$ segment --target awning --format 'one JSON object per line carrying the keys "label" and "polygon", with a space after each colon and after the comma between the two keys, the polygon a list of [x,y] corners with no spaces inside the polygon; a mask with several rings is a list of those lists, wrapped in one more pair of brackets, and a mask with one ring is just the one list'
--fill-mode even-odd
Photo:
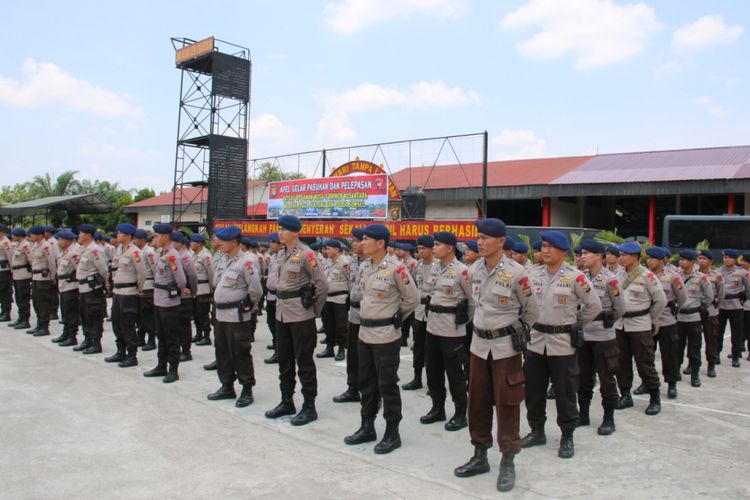
{"label": "awning", "polygon": [[108,213],[116,209],[113,205],[100,195],[95,193],[87,194],[47,197],[14,204],[1,206],[0,209],[0,215],[25,216],[31,216],[45,210],[61,209],[73,214]]}

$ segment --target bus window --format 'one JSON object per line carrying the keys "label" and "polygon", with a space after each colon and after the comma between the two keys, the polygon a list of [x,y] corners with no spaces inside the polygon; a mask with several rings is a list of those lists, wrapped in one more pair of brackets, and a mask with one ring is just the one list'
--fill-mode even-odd
{"label": "bus window", "polygon": [[750,249],[750,217],[730,216],[668,216],[664,222],[663,240],[662,246],[677,250],[684,248],[694,248],[700,241],[707,240],[711,249],[720,250],[726,248],[732,248],[742,251]]}

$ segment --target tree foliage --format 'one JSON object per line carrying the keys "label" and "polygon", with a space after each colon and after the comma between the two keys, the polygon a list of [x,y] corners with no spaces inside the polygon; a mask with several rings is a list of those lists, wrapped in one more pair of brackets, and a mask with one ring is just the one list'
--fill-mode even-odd
{"label": "tree foliage", "polygon": [[271,162],[262,162],[257,173],[257,180],[278,181],[285,180],[304,179],[305,175],[300,172],[284,172],[280,166],[272,164]]}

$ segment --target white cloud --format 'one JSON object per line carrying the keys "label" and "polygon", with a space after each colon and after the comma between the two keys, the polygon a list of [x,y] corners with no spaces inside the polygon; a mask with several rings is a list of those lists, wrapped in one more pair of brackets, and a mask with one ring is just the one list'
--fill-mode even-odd
{"label": "white cloud", "polygon": [[141,161],[158,159],[161,155],[160,151],[153,149],[144,149],[136,147],[121,146],[109,143],[99,143],[89,140],[85,140],[79,147],[79,153],[82,157],[115,160]]}
{"label": "white cloud", "polygon": [[537,158],[543,155],[546,150],[546,141],[537,137],[533,131],[526,129],[504,129],[501,133],[491,138],[492,155],[495,160],[527,159],[532,158]]}
{"label": "white cloud", "polygon": [[601,66],[629,59],[641,52],[651,37],[662,28],[653,9],[644,3],[617,5],[611,0],[531,0],[505,16],[500,23],[501,29],[520,29],[537,28],[539,33],[516,44],[517,50],[525,57],[540,60],[556,59],[571,54],[574,58],[576,67],[583,68]]}
{"label": "white cloud", "polygon": [[696,98],[695,102],[704,108],[711,116],[719,118],[727,116],[729,113],[728,109],[716,103],[713,98],[707,95]]}
{"label": "white cloud", "polygon": [[694,22],[678,29],[673,33],[672,42],[672,46],[674,50],[682,52],[691,52],[700,50],[719,45],[732,43],[742,35],[744,29],[741,25],[731,26],[726,25],[723,15],[717,14],[715,15],[706,15]]}
{"label": "white cloud", "polygon": [[11,79],[0,75],[0,104],[23,108],[37,108],[49,106],[83,113],[106,116],[137,118],[143,117],[143,109],[133,104],[131,96],[121,94],[93,85],[87,81],[79,79],[67,73],[53,63],[38,63],[30,58],[25,58],[23,65],[23,72],[25,77],[23,81]]}
{"label": "white cloud", "polygon": [[348,114],[342,111],[326,111],[321,119],[318,121],[316,129],[316,141],[320,143],[328,143],[338,145],[353,142],[357,137],[357,133],[353,130]]}
{"label": "white cloud", "polygon": [[265,113],[250,121],[249,133],[251,149],[251,156],[264,155],[286,147],[293,143],[297,135],[297,131],[291,127],[285,125],[275,114]]}
{"label": "white cloud", "polygon": [[443,19],[459,19],[468,8],[466,0],[339,0],[325,5],[323,12],[323,17],[327,26],[338,34],[349,35],[359,32],[373,25],[414,15],[431,15]]}
{"label": "white cloud", "polygon": [[672,73],[677,73],[683,70],[683,64],[676,61],[668,61],[656,69],[655,73],[657,78],[660,78],[665,75]]}

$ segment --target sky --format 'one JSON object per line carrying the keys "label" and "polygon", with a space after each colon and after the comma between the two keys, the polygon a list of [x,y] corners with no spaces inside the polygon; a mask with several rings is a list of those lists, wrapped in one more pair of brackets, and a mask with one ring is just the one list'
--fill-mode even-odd
{"label": "sky", "polygon": [[[180,80],[170,36],[199,40],[211,36],[250,48],[253,67],[250,112],[250,158],[326,148],[488,131],[490,159],[527,158],[750,144],[750,35],[750,1],[636,0],[409,0],[249,1],[166,1],[92,2],[66,1],[15,2],[4,6],[0,66],[0,185],[13,184],[47,173],[79,170],[78,177],[115,181],[123,188],[170,190],[173,181]],[[482,147],[473,141],[464,156],[474,162]]]}

